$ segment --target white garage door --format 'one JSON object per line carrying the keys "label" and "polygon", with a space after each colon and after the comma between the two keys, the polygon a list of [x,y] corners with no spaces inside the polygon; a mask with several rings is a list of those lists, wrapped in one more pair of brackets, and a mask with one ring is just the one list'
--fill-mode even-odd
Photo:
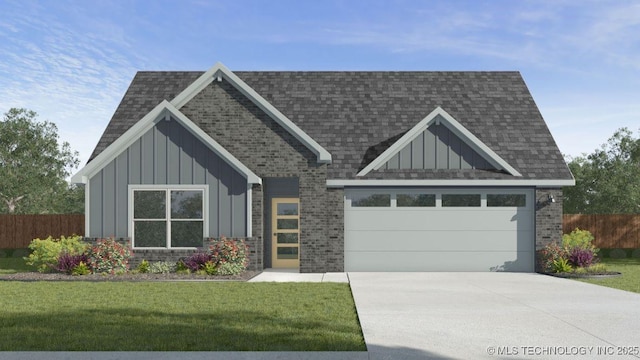
{"label": "white garage door", "polygon": [[530,189],[513,190],[499,189],[423,189],[401,190],[375,189],[345,189],[345,271],[511,271],[534,272],[534,191]]}

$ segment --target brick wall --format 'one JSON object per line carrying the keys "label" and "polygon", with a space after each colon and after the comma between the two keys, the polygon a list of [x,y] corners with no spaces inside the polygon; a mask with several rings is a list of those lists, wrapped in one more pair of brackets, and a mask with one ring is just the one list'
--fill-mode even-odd
{"label": "brick wall", "polygon": [[[180,110],[240,161],[261,177],[298,177],[300,198],[300,272],[320,272],[336,269],[336,265],[329,264],[329,256],[333,262],[338,261],[328,234],[327,225],[327,216],[329,211],[326,183],[327,164],[317,164],[316,155],[228,83],[215,81],[184,105]],[[254,187],[252,199],[253,233],[253,247],[257,253],[252,254],[253,267],[258,270],[262,269],[263,233],[262,219],[263,213],[263,189]]]}
{"label": "brick wall", "polygon": [[[536,206],[536,213],[535,217],[536,225],[536,239],[535,237],[536,250],[540,250],[545,246],[552,242],[561,243],[563,231],[563,196],[562,189],[548,189],[540,188],[535,190]],[[549,204],[548,199],[549,195],[553,196],[555,202]],[[536,265],[537,267],[537,258]]]}

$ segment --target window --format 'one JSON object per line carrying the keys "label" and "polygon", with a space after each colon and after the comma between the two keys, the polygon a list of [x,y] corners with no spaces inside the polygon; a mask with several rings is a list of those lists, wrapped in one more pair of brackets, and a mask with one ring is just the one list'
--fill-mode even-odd
{"label": "window", "polygon": [[379,194],[363,195],[357,194],[352,197],[351,206],[354,207],[390,207],[391,203],[391,194]]}
{"label": "window", "polygon": [[442,194],[442,207],[481,207],[481,194]]}
{"label": "window", "polygon": [[397,194],[396,197],[397,203],[397,207],[435,207],[436,202],[436,198],[435,194]]}
{"label": "window", "polygon": [[177,186],[169,188],[132,189],[132,205],[133,209],[132,224],[133,246],[137,248],[187,248],[203,246],[203,239],[205,235],[204,204],[205,189],[201,188],[185,187]]}
{"label": "window", "polygon": [[526,207],[526,194],[487,194],[487,207]]}

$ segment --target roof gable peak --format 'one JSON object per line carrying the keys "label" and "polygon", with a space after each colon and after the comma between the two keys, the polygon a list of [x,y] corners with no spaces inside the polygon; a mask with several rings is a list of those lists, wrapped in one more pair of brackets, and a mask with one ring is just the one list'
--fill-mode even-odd
{"label": "roof gable peak", "polygon": [[380,169],[390,160],[396,156],[406,147],[432,125],[443,125],[463,142],[467,146],[477,153],[489,164],[495,169],[502,170],[513,176],[519,177],[522,176],[519,172],[497,154],[443,109],[439,106],[428,115],[381,154],[358,173],[357,176],[365,176],[371,171]]}
{"label": "roof gable peak", "polygon": [[169,102],[178,110],[186,104],[205,88],[214,81],[227,81],[257,106],[308,148],[317,156],[317,163],[331,163],[331,154],[265,99],[246,83],[219,61],[214,66],[207,71],[173,99]]}

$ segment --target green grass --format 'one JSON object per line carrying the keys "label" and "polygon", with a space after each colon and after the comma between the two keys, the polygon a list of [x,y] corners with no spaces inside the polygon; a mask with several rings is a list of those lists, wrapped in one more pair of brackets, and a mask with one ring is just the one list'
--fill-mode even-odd
{"label": "green grass", "polygon": [[640,259],[636,258],[617,259],[605,258],[600,261],[608,266],[608,270],[621,272],[622,276],[613,278],[593,279],[581,279],[580,281],[633,292],[640,293]]}
{"label": "green grass", "polygon": [[0,275],[5,274],[12,274],[20,272],[24,272],[35,271],[35,268],[27,265],[23,257],[28,254],[25,250],[21,249],[13,250],[0,250]]}
{"label": "green grass", "polygon": [[366,351],[349,284],[325,283],[250,283],[228,282],[98,282],[0,282],[0,302],[2,309],[0,316],[0,351]]}

